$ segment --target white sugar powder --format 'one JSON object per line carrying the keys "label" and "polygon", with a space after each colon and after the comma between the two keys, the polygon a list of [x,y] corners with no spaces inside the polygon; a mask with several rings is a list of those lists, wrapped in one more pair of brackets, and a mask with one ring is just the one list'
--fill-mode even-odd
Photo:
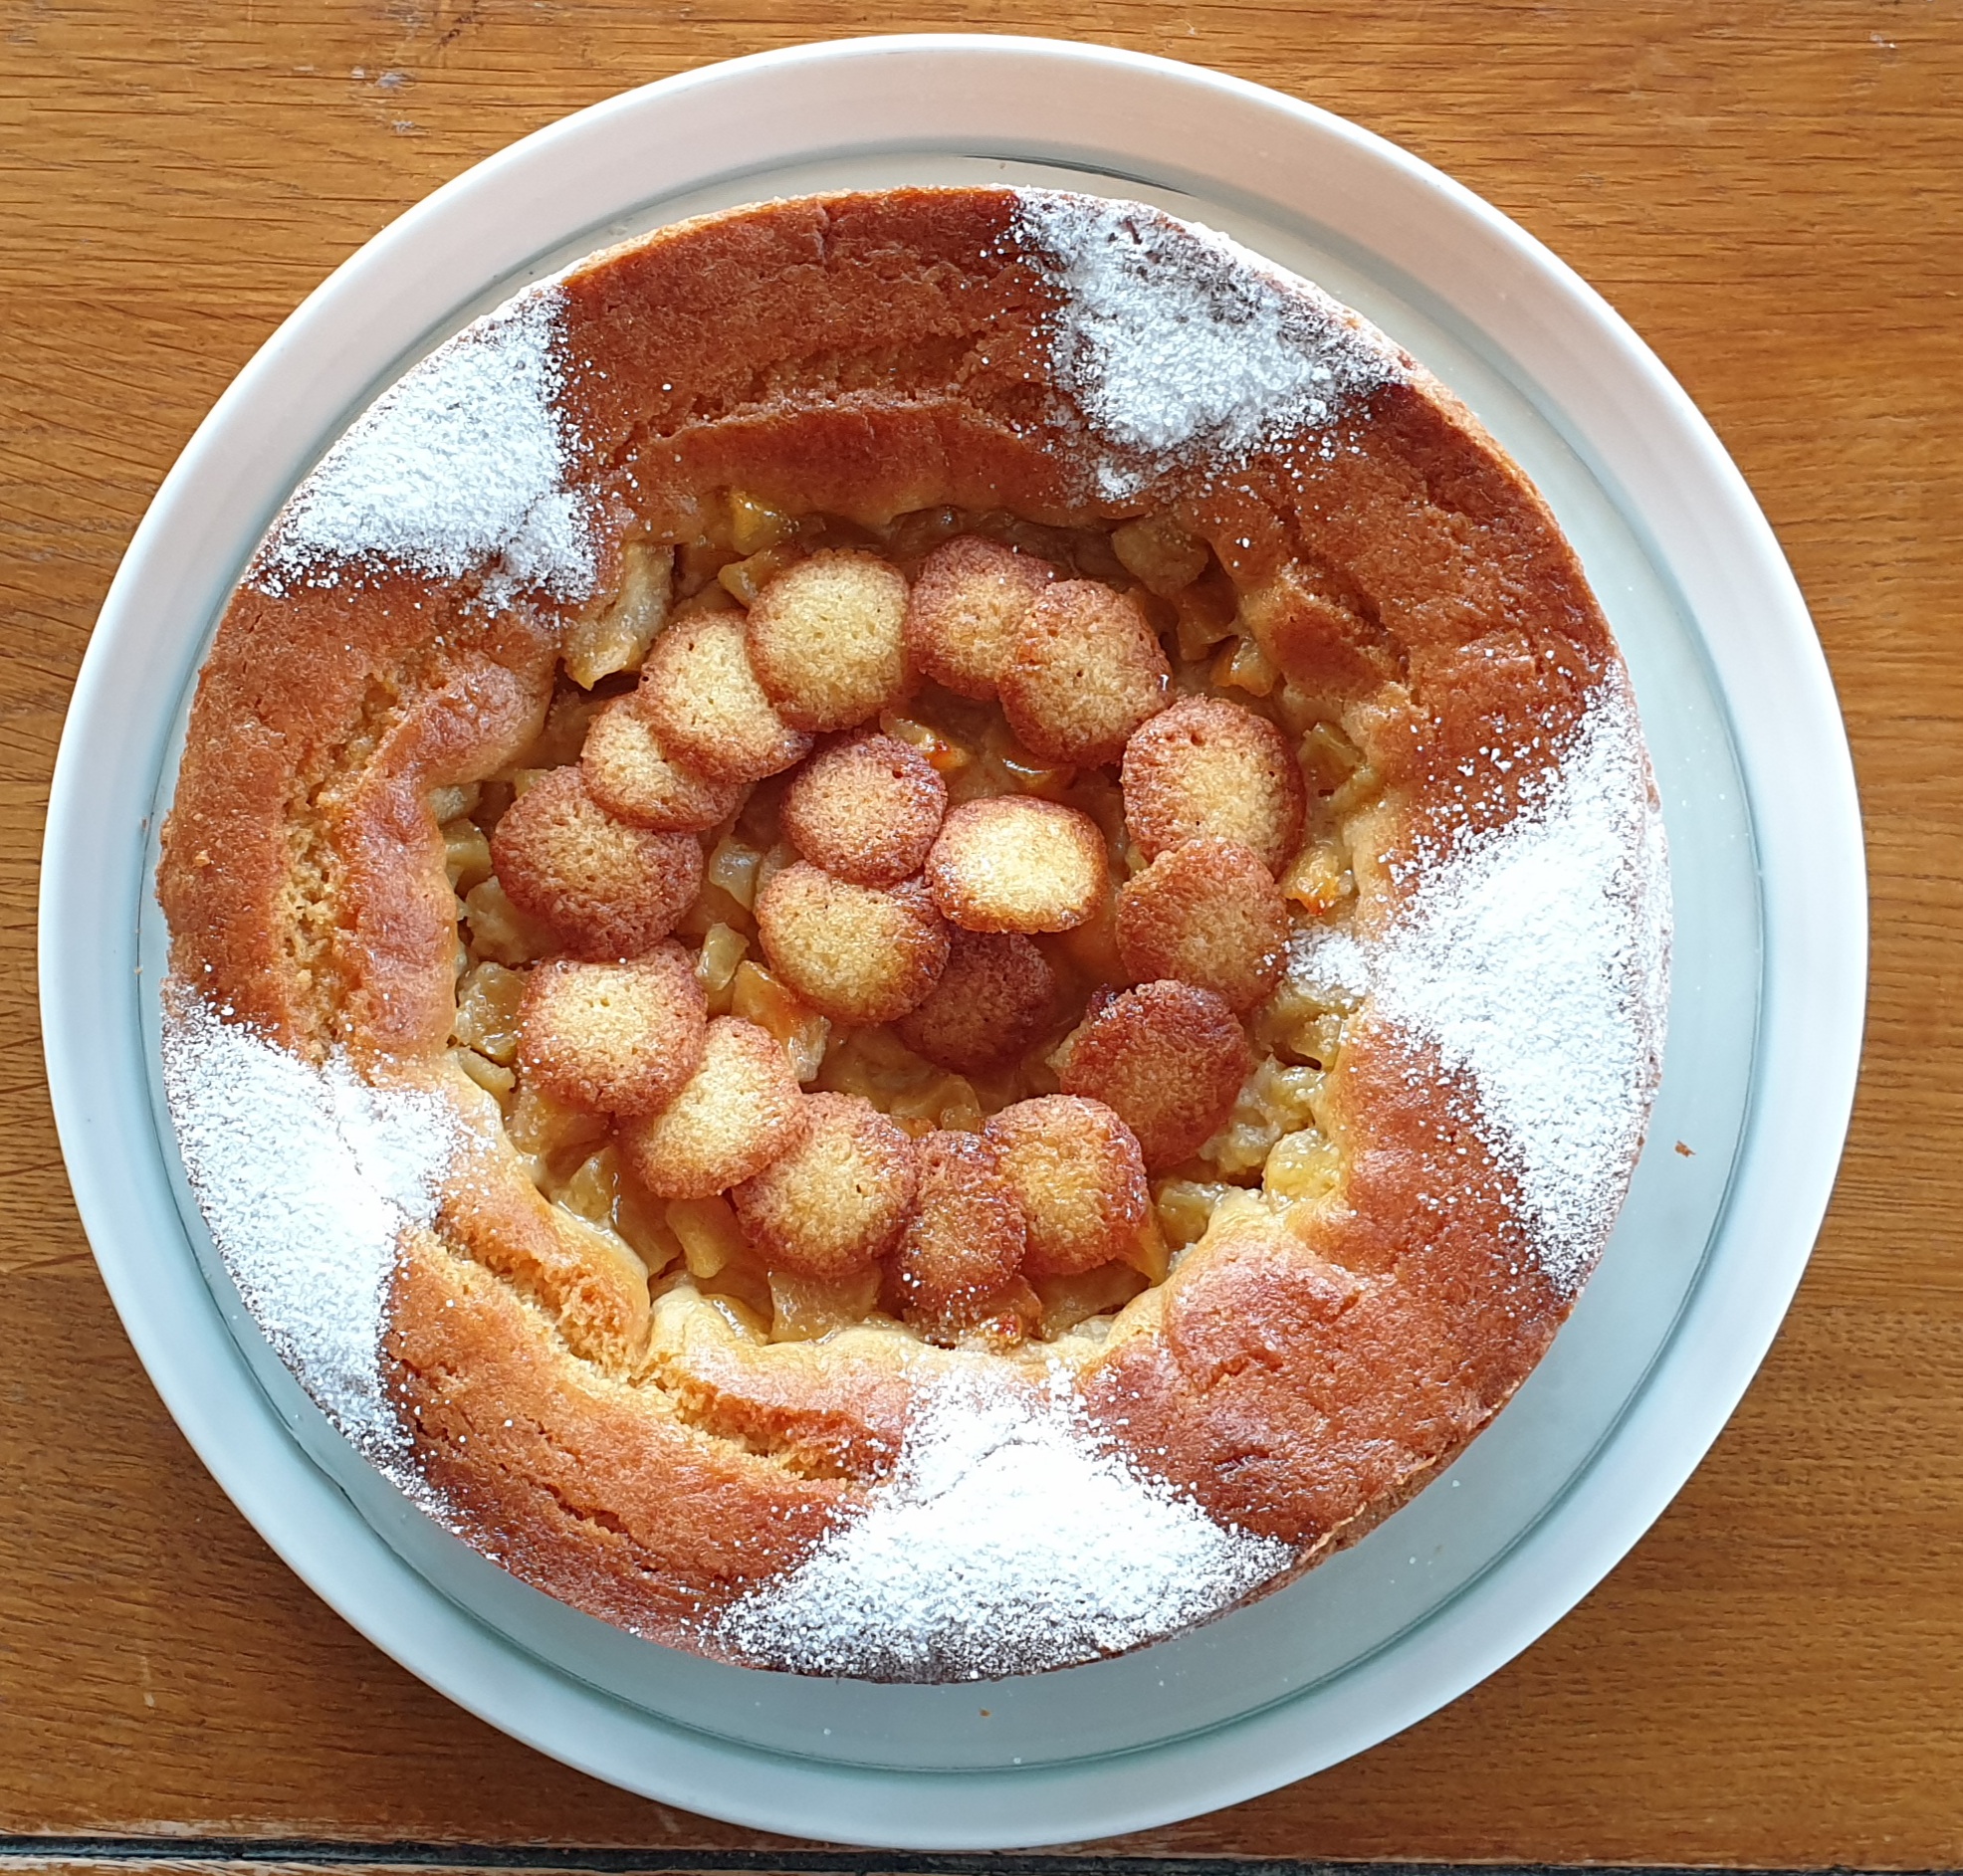
{"label": "white sugar powder", "polygon": [[332,585],[349,571],[388,565],[446,580],[482,574],[494,592],[517,586],[540,587],[563,599],[581,599],[594,584],[595,557],[586,497],[566,486],[575,442],[558,401],[564,378],[560,292],[549,285],[532,288],[467,328],[416,365],[358,419],[300,488],[276,523],[255,570],[256,583],[276,593],[298,579]]}
{"label": "white sugar powder", "polygon": [[1292,1563],[1289,1547],[1217,1525],[1195,1504],[1136,1471],[1098,1442],[1066,1384],[1044,1394],[974,1375],[941,1380],[917,1411],[895,1475],[874,1490],[864,1514],[830,1534],[797,1569],[742,1601],[719,1620],[719,1637],[756,1662],[807,1673],[885,1679],[987,1679],[1075,1664],[1151,1641],[1232,1605]]}
{"label": "white sugar powder", "polygon": [[442,1182],[463,1140],[450,1107],[433,1094],[369,1087],[338,1057],[320,1070],[188,995],[167,1013],[163,1037],[164,1084],[187,1173],[225,1267],[274,1348],[339,1429],[374,1459],[394,1457],[405,1443],[383,1391],[380,1353],[389,1286],[403,1230],[433,1220]]}
{"label": "white sugar powder", "polygon": [[1066,302],[1052,340],[1051,367],[1055,381],[1075,398],[1096,436],[1122,453],[1099,466],[1102,491],[1110,500],[1128,500],[1160,474],[1195,463],[1229,472],[1265,445],[1336,421],[1355,401],[1402,370],[1390,347],[1358,330],[1327,296],[1220,235],[1132,204],[1073,194],[1025,191],[1020,196],[1014,231],[1023,244],[1047,256]]}
{"label": "white sugar powder", "polygon": [[1669,905],[1662,822],[1649,800],[1647,771],[1633,704],[1618,683],[1600,692],[1558,770],[1504,827],[1465,839],[1443,859],[1421,864],[1419,883],[1390,932],[1368,950],[1376,1013],[1434,1044],[1447,1070],[1471,1075],[1489,1147],[1519,1184],[1530,1243],[1545,1270],[1570,1294],[1582,1282],[1621,1203],[1627,1171],[1640,1141],[1656,1079],[1667,983]]}
{"label": "white sugar powder", "polygon": [[1286,950],[1285,973],[1291,985],[1331,1008],[1348,1012],[1356,1009],[1368,992],[1371,980],[1370,961],[1366,949],[1349,931],[1336,927],[1315,925],[1298,930],[1291,938]]}

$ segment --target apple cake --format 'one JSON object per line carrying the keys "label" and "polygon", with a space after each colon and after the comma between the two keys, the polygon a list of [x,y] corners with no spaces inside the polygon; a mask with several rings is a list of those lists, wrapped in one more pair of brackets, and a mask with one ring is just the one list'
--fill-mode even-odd
{"label": "apple cake", "polygon": [[1625,1196],[1658,1074],[1669,913],[1659,814],[1627,675],[1574,552],[1521,473],[1448,390],[1360,316],[1221,237],[1137,203],[1002,187],[780,200],[662,229],[534,285],[424,358],[356,420],[283,509],[227,606],[201,675],[163,845],[165,1085],[188,1176],[227,1268],[267,1338],[344,1436],[459,1537],[535,1587],[645,1638],[755,1667],[897,1681],[996,1677],[1077,1663],[1167,1637],[1278,1584],[1362,1534],[1449,1464],[1535,1366],[1596,1261]]}

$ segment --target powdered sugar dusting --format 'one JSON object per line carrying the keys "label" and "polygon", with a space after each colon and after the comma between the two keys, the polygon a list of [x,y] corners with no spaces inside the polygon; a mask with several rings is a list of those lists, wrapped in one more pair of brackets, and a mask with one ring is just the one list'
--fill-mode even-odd
{"label": "powdered sugar dusting", "polygon": [[1056,382],[1075,398],[1096,435],[1118,453],[1099,466],[1101,492],[1111,500],[1129,499],[1166,472],[1203,462],[1228,472],[1283,439],[1333,423],[1362,397],[1402,369],[1393,350],[1357,327],[1325,294],[1220,235],[1136,204],[1065,193],[1023,191],[1019,197],[1015,231],[1023,243],[1048,257],[1067,302],[1052,342],[1051,369]]}
{"label": "powdered sugar dusting", "polygon": [[1389,933],[1369,948],[1368,969],[1377,1014],[1433,1043],[1447,1071],[1471,1074],[1489,1146],[1518,1183],[1530,1244],[1551,1278],[1571,1295],[1585,1279],[1618,1212],[1657,1081],[1666,996],[1670,914],[1662,823],[1653,805],[1635,708],[1620,681],[1601,691],[1558,767],[1504,827],[1465,839],[1443,859],[1420,863],[1420,881]]}
{"label": "powdered sugar dusting", "polygon": [[973,1374],[942,1379],[917,1410],[897,1469],[857,1520],[832,1532],[797,1569],[746,1598],[718,1620],[718,1638],[757,1663],[805,1673],[896,1680],[990,1679],[1076,1664],[1155,1640],[1226,1608],[1283,1570],[1294,1559],[1288,1546],[1217,1525],[1195,1504],[1143,1475],[1097,1441],[1066,1383],[1041,1392]]}
{"label": "powdered sugar dusting", "polygon": [[576,443],[558,399],[564,380],[561,294],[550,284],[532,288],[476,322],[417,364],[358,419],[297,492],[274,526],[253,573],[255,584],[277,594],[298,580],[330,586],[352,571],[394,567],[450,581],[483,574],[494,591],[529,586],[571,601],[586,596],[595,579],[595,551],[586,496],[567,484]]}
{"label": "powdered sugar dusting", "polygon": [[167,1007],[162,1046],[165,1089],[188,1177],[225,1266],[274,1349],[343,1433],[373,1460],[399,1459],[408,1446],[383,1389],[380,1355],[388,1293],[403,1231],[432,1221],[444,1179],[464,1138],[450,1105],[431,1093],[371,1087],[339,1056],[318,1069],[242,1024],[227,1023],[204,1001],[183,995]]}
{"label": "powdered sugar dusting", "polygon": [[1348,929],[1315,924],[1296,931],[1288,942],[1284,968],[1290,984],[1326,1006],[1350,1014],[1368,994],[1371,980],[1370,960],[1365,948]]}

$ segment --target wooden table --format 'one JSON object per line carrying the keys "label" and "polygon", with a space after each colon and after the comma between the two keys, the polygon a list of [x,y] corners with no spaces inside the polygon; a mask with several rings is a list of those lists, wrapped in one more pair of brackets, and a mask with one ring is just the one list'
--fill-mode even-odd
{"label": "wooden table", "polygon": [[[523,132],[616,90],[740,52],[856,32],[959,26],[1079,35],[1209,65],[1333,107],[1445,168],[1545,239],[1620,306],[1716,422],[1793,557],[1839,680],[1866,802],[1875,943],[1866,1071],[1835,1209],[1785,1331],[1737,1418],[1680,1499],[1622,1567],[1548,1638],[1453,1707],[1359,1760],[1258,1801],[1102,1849],[1165,1856],[1928,1866],[1963,1863],[1963,7],[1954,0],[985,0],[964,18],[896,5],[787,0],[753,9],[689,0],[13,0],[0,68],[4,111],[0,479],[0,1860],[52,1856],[51,1837],[239,1838],[641,1847],[611,1867],[814,1867],[793,1849],[593,1784],[472,1721],[383,1659],[308,1593],[244,1525],[178,1437],[122,1338],[74,1217],[39,1070],[32,937],[41,813],[69,687],[116,559],[159,479],[209,404],[286,312],[357,243],[428,190]],[[933,1860],[844,1858],[815,1866],[925,1868]]]}

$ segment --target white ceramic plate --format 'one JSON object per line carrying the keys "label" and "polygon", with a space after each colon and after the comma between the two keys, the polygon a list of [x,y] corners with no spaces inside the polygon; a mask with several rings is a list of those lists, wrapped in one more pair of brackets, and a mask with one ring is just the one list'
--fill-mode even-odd
{"label": "white ceramic plate", "polygon": [[[1823,1215],[1852,1100],[1861,1020],[1865,934],[1858,821],[1850,759],[1826,668],[1798,592],[1753,499],[1703,420],[1645,347],[1584,284],[1511,223],[1438,173],[1341,120],[1256,87],[1138,55],[1034,40],[946,36],[854,41],[735,61],[628,94],[540,132],[457,179],[375,238],[296,312],[224,395],[160,490],[109,596],[75,694],[50,806],[42,907],[42,987],[49,1074],[77,1199],[107,1281],[151,1378],[209,1468],[270,1543],[321,1595],[398,1661],[491,1723],[603,1779],[730,1820],[804,1836],[926,1849],[1034,1845],[1146,1827],[1249,1796],[1350,1756],[1437,1709],[1527,1645],[1595,1584],[1669,1501],[1729,1415],[1777,1328]],[[523,1587],[431,1525],[349,1454],[270,1355],[210,1258],[154,1098],[155,985],[163,940],[148,881],[190,683],[225,597],[273,514],[349,418],[417,356],[520,285],[608,240],[707,209],[826,187],[984,180],[1050,183],[1146,199],[1230,232],[1366,312],[1460,392],[1540,485],[1580,551],[1631,663],[1666,807],[1678,928],[1668,1063],[1648,1146],[1606,1261],[1540,1370],[1451,1473],[1356,1548],[1251,1609],[1127,1659],[990,1687],[896,1688],[797,1680],[726,1668],[635,1642]]]}

